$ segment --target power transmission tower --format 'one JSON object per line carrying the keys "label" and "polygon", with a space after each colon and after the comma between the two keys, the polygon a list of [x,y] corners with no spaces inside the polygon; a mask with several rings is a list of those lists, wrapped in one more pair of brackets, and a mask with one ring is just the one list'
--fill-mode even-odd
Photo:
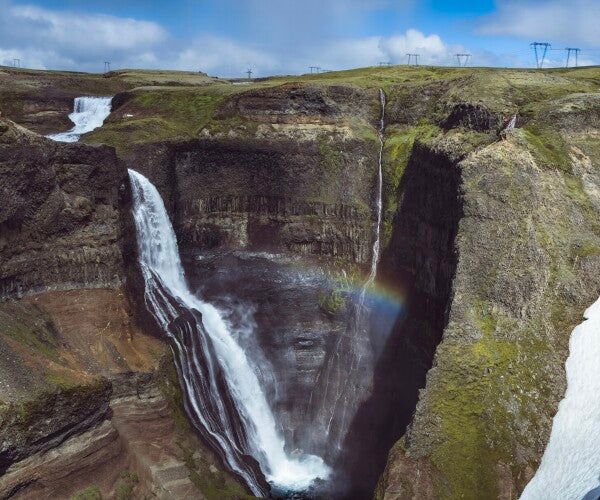
{"label": "power transmission tower", "polygon": [[578,54],[581,50],[580,48],[576,48],[568,47],[564,49],[567,51],[567,56],[566,67],[569,67],[569,61],[571,53],[572,51],[575,55],[575,67],[578,67]]}
{"label": "power transmission tower", "polygon": [[104,72],[110,72],[110,61],[104,61]]}
{"label": "power transmission tower", "polygon": [[248,79],[252,79],[252,77],[253,71],[250,69],[249,68],[246,72],[248,76]]}
{"label": "power transmission tower", "polygon": [[391,62],[379,62],[379,66],[391,66]]}
{"label": "power transmission tower", "polygon": [[20,67],[20,59],[18,58],[14,58],[13,61],[13,66],[17,68]]}
{"label": "power transmission tower", "polygon": [[[535,55],[537,68],[540,69],[543,67],[544,60],[548,49],[552,44],[545,42],[534,42],[530,44],[533,47]],[[541,51],[541,58],[538,51]]]}
{"label": "power transmission tower", "polygon": [[312,75],[314,72],[318,72],[318,69],[320,69],[316,66],[309,66],[310,72]]}
{"label": "power transmission tower", "polygon": [[457,58],[457,62],[459,67],[466,67],[471,56],[471,54],[463,53],[456,53],[455,56]]}
{"label": "power transmission tower", "polygon": [[418,62],[419,54],[409,53],[405,54],[408,56],[408,65],[411,65],[411,61],[414,57],[414,65],[418,66]]}

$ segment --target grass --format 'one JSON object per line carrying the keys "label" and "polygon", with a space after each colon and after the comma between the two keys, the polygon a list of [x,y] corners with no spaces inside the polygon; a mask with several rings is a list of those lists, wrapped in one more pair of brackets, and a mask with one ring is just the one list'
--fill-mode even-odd
{"label": "grass", "polygon": [[135,488],[139,481],[137,475],[128,471],[129,470],[123,470],[120,475],[120,480],[116,492],[116,500],[132,500],[135,498],[134,494]]}
{"label": "grass", "polygon": [[119,154],[126,154],[133,145],[148,142],[180,140],[188,140],[194,138],[202,128],[210,123],[218,106],[226,96],[231,85],[215,85],[201,89],[191,87],[171,88],[167,87],[140,89],[132,93],[132,98],[114,112],[103,127],[83,136],[84,143],[106,143],[114,146]]}
{"label": "grass", "polygon": [[72,496],[70,500],[102,500],[102,495],[100,490],[98,486],[93,485],[79,491]]}
{"label": "grass", "polygon": [[20,301],[12,301],[8,302],[0,303],[0,336],[5,336],[27,347],[32,349],[46,358],[53,361],[58,359],[57,349],[59,345],[58,339],[56,338],[52,324],[50,320],[38,306],[32,305],[28,306]]}

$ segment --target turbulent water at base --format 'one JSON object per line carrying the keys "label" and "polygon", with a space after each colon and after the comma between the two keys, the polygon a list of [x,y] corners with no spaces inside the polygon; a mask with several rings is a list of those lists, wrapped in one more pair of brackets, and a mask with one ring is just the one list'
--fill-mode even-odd
{"label": "turbulent water at base", "polygon": [[378,155],[378,168],[376,202],[376,221],[369,274],[361,290],[355,306],[355,313],[346,331],[338,335],[333,351],[328,358],[316,391],[316,404],[311,401],[318,408],[316,419],[329,437],[330,455],[335,458],[341,450],[343,442],[358,407],[369,395],[372,389],[373,363],[373,351],[370,340],[367,322],[368,318],[366,302],[367,291],[375,282],[380,253],[380,237],[382,214],[382,199],[383,179],[382,162],[384,143],[385,119],[385,107],[386,103],[384,91],[380,88],[379,93],[381,112],[377,133],[380,144]]}
{"label": "turbulent water at base", "polygon": [[258,379],[244,351],[236,341],[221,311],[192,294],[186,282],[173,229],[160,194],[147,178],[129,169],[133,195],[134,217],[138,237],[139,263],[144,277],[146,307],[171,340],[181,381],[186,398],[186,410],[193,423],[209,441],[231,469],[243,478],[255,495],[260,496],[268,494],[253,464],[255,458],[269,483],[279,492],[305,491],[316,478],[328,478],[329,469],[320,457],[307,454],[292,458],[285,453],[283,440]]}
{"label": "turbulent water at base", "polygon": [[48,135],[47,137],[56,141],[65,142],[74,142],[78,141],[81,135],[100,127],[111,112],[111,107],[112,97],[77,97],[74,101],[74,111],[68,116],[75,125],[72,129],[66,132],[62,133]]}
{"label": "turbulent water at base", "polygon": [[600,498],[600,387],[600,298],[584,312],[585,321],[573,330],[569,344],[569,356],[566,362],[567,388],[565,395],[554,418],[550,439],[537,472],[522,494],[521,500],[546,500],[595,499]]}

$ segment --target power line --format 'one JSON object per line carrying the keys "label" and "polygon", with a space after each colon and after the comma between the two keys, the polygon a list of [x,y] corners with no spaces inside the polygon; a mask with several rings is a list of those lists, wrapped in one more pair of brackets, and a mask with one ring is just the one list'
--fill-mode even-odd
{"label": "power line", "polygon": [[578,65],[578,53],[582,50],[579,48],[568,47],[564,49],[567,51],[567,55],[566,66],[568,69],[569,65],[569,61],[571,53],[572,52],[574,53],[575,57],[575,67],[579,66]]}
{"label": "power line", "polygon": [[104,61],[104,72],[110,72],[110,61]]}
{"label": "power line", "polygon": [[415,59],[414,60],[414,65],[418,66],[418,62],[419,54],[411,53],[407,53],[406,55],[408,56],[408,60],[407,64],[410,65],[411,65],[411,60]]}
{"label": "power line", "polygon": [[[536,61],[536,65],[538,69],[542,68],[547,51],[552,44],[545,42],[534,42],[530,44],[534,50]],[[538,52],[538,48],[541,52],[541,58]]]}
{"label": "power line", "polygon": [[455,54],[454,54],[457,59],[458,66],[461,67],[466,67],[471,56],[471,54],[465,53],[457,53]]}

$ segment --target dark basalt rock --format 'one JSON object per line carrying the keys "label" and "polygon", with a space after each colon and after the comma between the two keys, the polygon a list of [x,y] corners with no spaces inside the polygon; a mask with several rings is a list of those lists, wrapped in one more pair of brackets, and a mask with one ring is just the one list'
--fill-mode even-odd
{"label": "dark basalt rock", "polygon": [[128,198],[129,186],[125,167],[118,159],[111,147],[58,143],[32,133],[7,120],[0,120],[4,130],[0,136],[0,190],[3,202],[0,209],[0,299],[45,290],[86,287],[118,286],[125,278],[123,252],[126,246],[122,235],[129,223]]}

